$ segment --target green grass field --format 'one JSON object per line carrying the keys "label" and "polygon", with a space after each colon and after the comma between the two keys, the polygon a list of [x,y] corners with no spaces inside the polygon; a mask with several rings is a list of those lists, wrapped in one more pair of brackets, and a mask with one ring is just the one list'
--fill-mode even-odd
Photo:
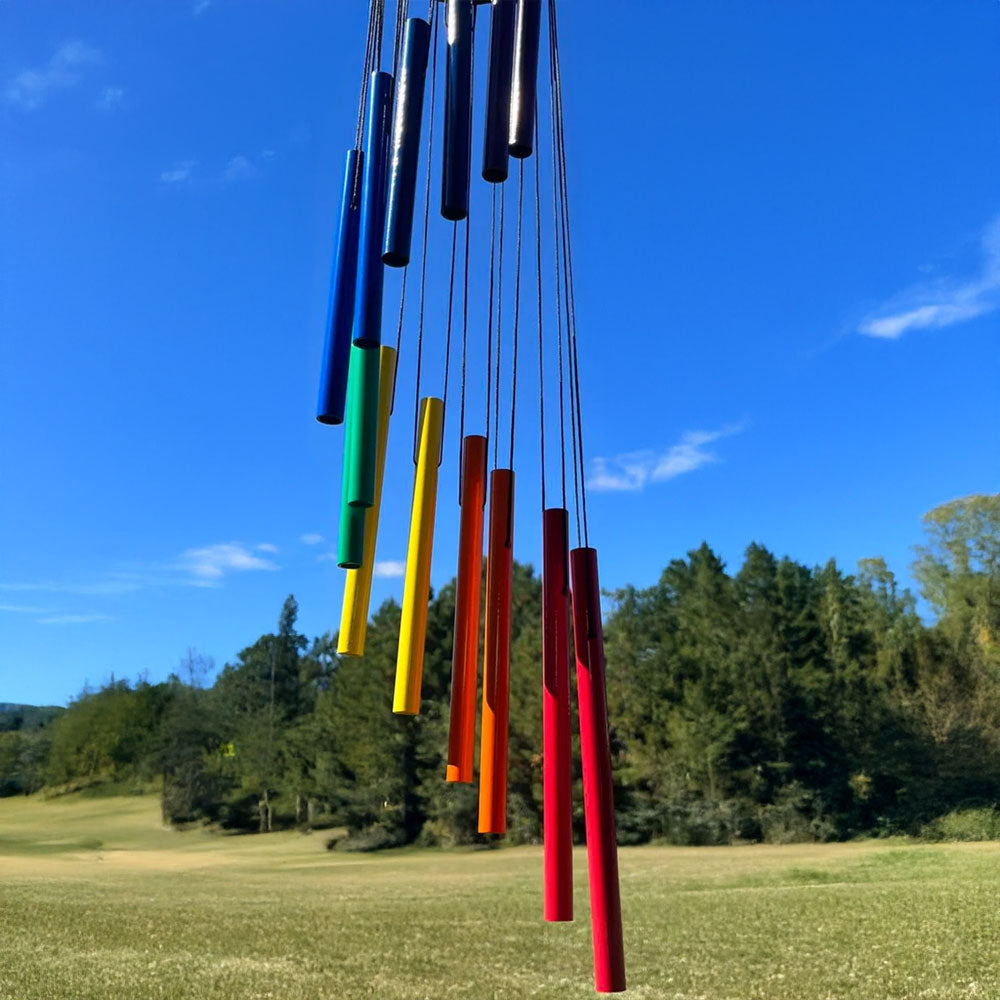
{"label": "green grass field", "polygon": [[[387,998],[580,998],[592,996],[584,852],[576,853],[578,921],[548,926],[541,919],[541,849],[459,852],[400,851],[363,856],[327,852],[324,834],[281,833],[259,838],[164,830],[155,798],[0,799],[0,999],[113,998]],[[630,997],[684,1000],[947,998],[1000,998],[1000,847],[993,845],[930,846],[870,842],[849,845],[696,849],[638,848],[620,852]]]}

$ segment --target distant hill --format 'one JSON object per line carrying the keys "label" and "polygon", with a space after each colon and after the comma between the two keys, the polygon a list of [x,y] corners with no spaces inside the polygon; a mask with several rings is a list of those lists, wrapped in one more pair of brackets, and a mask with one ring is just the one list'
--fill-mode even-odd
{"label": "distant hill", "polygon": [[66,709],[56,706],[38,706],[0,702],[0,732],[37,729],[45,726],[53,719],[63,713]]}

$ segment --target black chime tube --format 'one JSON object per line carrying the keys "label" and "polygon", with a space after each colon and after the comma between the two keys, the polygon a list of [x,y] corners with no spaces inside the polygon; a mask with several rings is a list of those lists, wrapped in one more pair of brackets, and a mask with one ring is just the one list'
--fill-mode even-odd
{"label": "black chime tube", "polygon": [[390,173],[385,235],[382,258],[385,265],[403,267],[409,263],[410,257],[423,105],[430,36],[430,24],[423,19],[411,18],[406,23],[397,89],[390,161]]}
{"label": "black chime tube", "polygon": [[526,158],[532,154],[535,122],[541,10],[541,0],[517,0],[510,110],[509,153],[516,158]]}
{"label": "black chime tube", "polygon": [[447,0],[446,15],[447,47],[444,138],[441,211],[442,217],[454,221],[464,220],[468,215],[469,205],[471,162],[472,88],[473,30],[474,8],[473,0]]}
{"label": "black chime tube", "polygon": [[482,176],[491,183],[498,183],[507,180],[509,166],[509,143],[511,84],[514,44],[516,5],[514,0],[495,0],[492,7],[487,101]]}

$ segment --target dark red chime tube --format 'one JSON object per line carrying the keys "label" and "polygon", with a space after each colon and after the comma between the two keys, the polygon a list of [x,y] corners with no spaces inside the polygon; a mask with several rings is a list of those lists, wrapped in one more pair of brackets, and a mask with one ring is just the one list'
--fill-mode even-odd
{"label": "dark red chime tube", "polygon": [[511,624],[513,497],[514,475],[511,469],[494,469],[490,475],[490,502],[485,619],[485,639],[480,758],[479,833],[506,833],[509,702],[509,672]]}
{"label": "dark red chime tube", "polygon": [[492,5],[488,86],[482,176],[491,183],[503,182],[507,179],[509,168],[510,105],[516,7],[515,0],[496,0]]}
{"label": "dark red chime tube", "polygon": [[450,782],[473,782],[474,748],[479,642],[480,604],[482,581],[484,514],[486,493],[487,439],[479,434],[464,437],[461,476],[459,555],[456,591],[449,739],[446,780]]}
{"label": "dark red chime tube", "polygon": [[511,91],[510,110],[509,153],[516,158],[524,158],[531,155],[533,147],[536,107],[537,77],[541,12],[541,0],[517,0],[517,8]]}
{"label": "dark red chime tube", "polygon": [[571,723],[569,661],[570,588],[568,558],[568,510],[561,508],[543,510],[543,750],[544,918],[548,921],[569,921],[573,919],[571,758]]}
{"label": "dark red chime tube", "polygon": [[604,648],[596,549],[587,547],[571,550],[570,557],[575,648],[577,669],[578,701],[594,961],[595,987],[598,992],[620,992],[626,989],[624,954],[608,724]]}

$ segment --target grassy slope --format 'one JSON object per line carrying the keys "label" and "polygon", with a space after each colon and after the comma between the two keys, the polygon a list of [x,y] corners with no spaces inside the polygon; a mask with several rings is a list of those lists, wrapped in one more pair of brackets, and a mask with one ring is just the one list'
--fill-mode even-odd
{"label": "grassy slope", "polygon": [[[123,998],[386,998],[581,998],[591,996],[584,852],[576,855],[578,920],[570,925],[545,925],[540,919],[541,852],[537,849],[445,853],[402,851],[372,856],[329,854],[322,835],[279,834],[242,838],[161,829],[155,799],[0,799],[0,1000]],[[930,846],[867,843],[847,845],[705,849],[639,848],[620,852],[631,997],[714,1000],[797,1000],[1000,997],[996,955],[1000,849],[992,845]]]}

